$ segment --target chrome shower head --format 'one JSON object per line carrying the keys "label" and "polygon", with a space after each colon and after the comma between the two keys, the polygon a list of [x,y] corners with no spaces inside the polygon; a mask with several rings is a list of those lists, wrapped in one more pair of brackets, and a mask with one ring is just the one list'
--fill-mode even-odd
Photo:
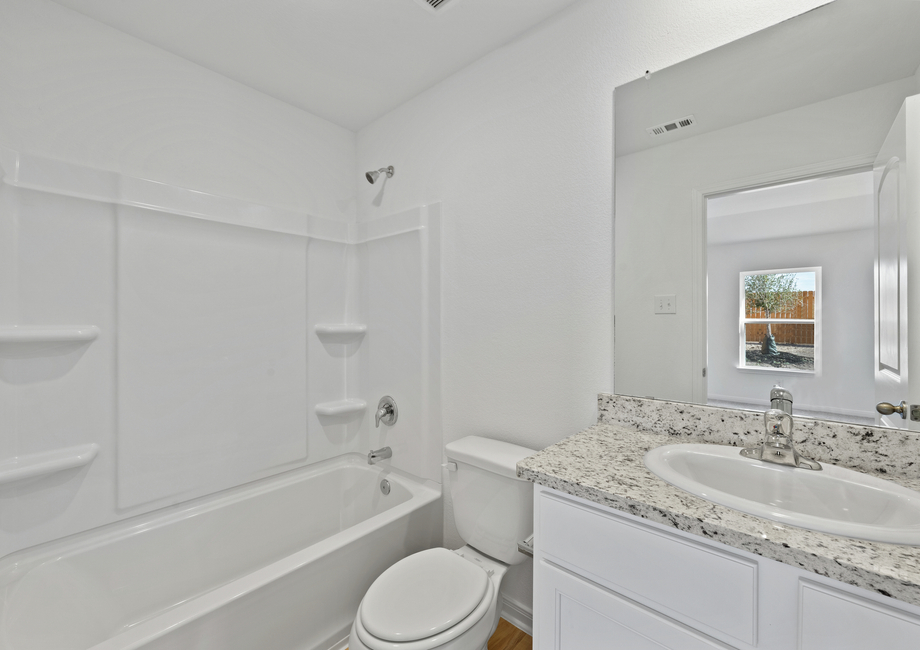
{"label": "chrome shower head", "polygon": [[374,184],[377,180],[381,174],[385,174],[387,178],[391,178],[394,173],[394,168],[392,165],[375,171],[370,171],[365,174],[365,176],[369,183]]}

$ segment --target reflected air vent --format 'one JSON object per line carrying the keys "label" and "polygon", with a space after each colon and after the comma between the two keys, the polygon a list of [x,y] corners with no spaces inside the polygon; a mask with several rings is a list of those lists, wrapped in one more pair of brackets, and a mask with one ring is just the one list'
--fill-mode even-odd
{"label": "reflected air vent", "polygon": [[416,0],[417,3],[436,13],[439,13],[455,2],[455,0]]}
{"label": "reflected air vent", "polygon": [[684,128],[691,126],[695,121],[694,115],[690,115],[674,121],[647,128],[646,131],[653,137],[658,136]]}

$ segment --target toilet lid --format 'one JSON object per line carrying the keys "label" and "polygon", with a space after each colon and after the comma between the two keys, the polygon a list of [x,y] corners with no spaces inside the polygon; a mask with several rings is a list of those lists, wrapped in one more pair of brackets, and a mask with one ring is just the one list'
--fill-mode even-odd
{"label": "toilet lid", "polygon": [[390,567],[371,585],[362,602],[361,619],[365,629],[376,638],[396,642],[414,641],[432,636],[452,627],[467,617],[480,603],[487,592],[488,577],[485,571],[447,549],[436,548],[413,554]]}

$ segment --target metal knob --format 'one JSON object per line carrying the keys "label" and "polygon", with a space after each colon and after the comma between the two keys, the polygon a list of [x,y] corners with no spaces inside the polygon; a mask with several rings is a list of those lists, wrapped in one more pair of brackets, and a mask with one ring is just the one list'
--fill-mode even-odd
{"label": "metal knob", "polygon": [[378,403],[378,408],[375,415],[375,427],[379,427],[381,422],[388,426],[393,426],[396,422],[398,418],[398,410],[394,399],[389,396],[383,396]]}
{"label": "metal knob", "polygon": [[903,420],[907,418],[907,409],[908,405],[905,401],[901,401],[899,405],[894,405],[887,402],[881,402],[876,405],[877,412],[883,415],[890,415],[897,412]]}

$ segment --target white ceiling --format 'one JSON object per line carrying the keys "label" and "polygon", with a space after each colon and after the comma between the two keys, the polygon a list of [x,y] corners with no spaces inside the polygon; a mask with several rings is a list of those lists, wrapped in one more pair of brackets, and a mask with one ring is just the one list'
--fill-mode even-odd
{"label": "white ceiling", "polygon": [[813,179],[741,192],[712,198],[707,201],[708,244],[712,245],[825,234],[874,228],[873,191],[873,171]]}
{"label": "white ceiling", "polygon": [[506,43],[577,0],[450,0],[444,9],[433,12],[419,0],[54,0],[60,4],[276,98],[355,131],[492,50]]}
{"label": "white ceiling", "polygon": [[769,210],[856,197],[873,197],[873,171],[869,171],[822,177],[743,191],[710,198],[707,202],[707,217],[711,219],[760,211]]}
{"label": "white ceiling", "polygon": [[[920,65],[920,3],[916,0],[837,0],[829,4],[703,54],[624,85],[615,89],[616,157],[662,145],[914,75]],[[695,115],[695,125],[651,138],[644,129],[689,115]]]}

